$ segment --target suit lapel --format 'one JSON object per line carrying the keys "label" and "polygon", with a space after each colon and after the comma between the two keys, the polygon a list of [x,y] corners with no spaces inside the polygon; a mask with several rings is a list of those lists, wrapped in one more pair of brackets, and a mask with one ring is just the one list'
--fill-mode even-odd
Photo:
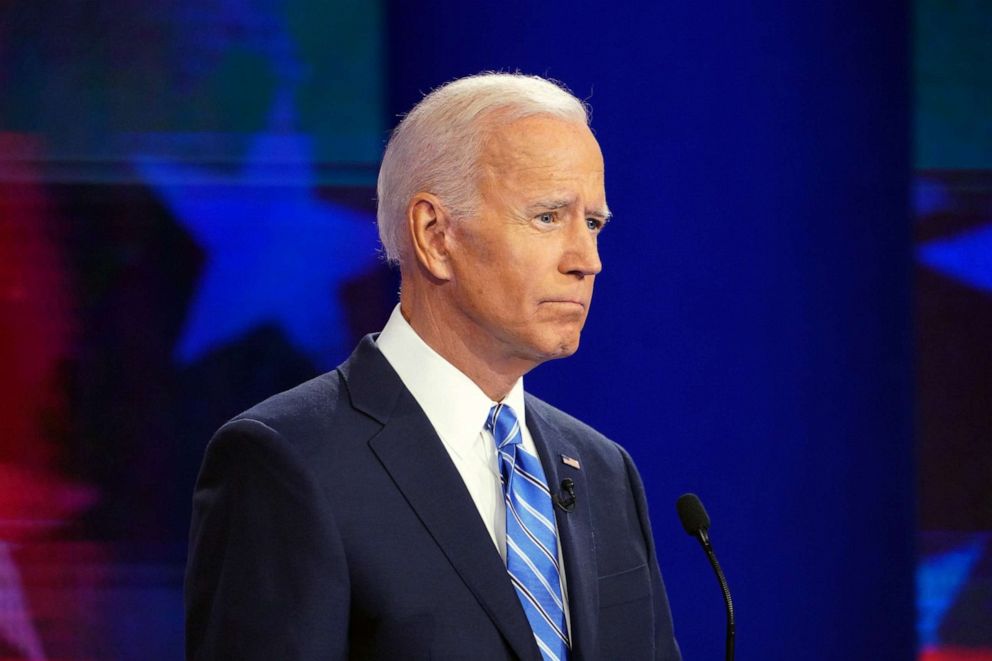
{"label": "suit lapel", "polygon": [[458,472],[429,421],[369,336],[340,370],[347,384],[353,405],[383,424],[381,431],[369,441],[369,445],[460,577],[495,624],[519,658],[537,660],[541,658],[525,615],[506,573],[506,568]]}
{"label": "suit lapel", "polygon": [[582,458],[576,446],[549,423],[540,410],[534,399],[528,396],[526,414],[528,427],[533,438],[553,494],[558,491],[562,480],[569,478],[573,480],[576,497],[575,509],[568,513],[556,505],[555,511],[565,569],[572,636],[572,659],[596,659],[597,649],[597,632],[596,627],[599,599],[595,544],[591,521],[586,480],[582,470],[563,463],[561,455],[578,460],[581,467]]}

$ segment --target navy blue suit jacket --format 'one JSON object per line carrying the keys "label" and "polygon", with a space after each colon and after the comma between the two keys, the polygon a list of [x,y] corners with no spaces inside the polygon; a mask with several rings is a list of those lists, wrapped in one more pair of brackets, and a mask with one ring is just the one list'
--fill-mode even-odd
{"label": "navy blue suit jacket", "polygon": [[[539,661],[541,657],[502,560],[460,476],[424,413],[368,336],[340,368],[269,399],[226,423],[210,441],[196,486],[185,588],[188,659],[288,660],[383,659],[521,659]],[[573,479],[577,501],[573,512],[556,510],[566,574],[574,659],[679,659],[667,599],[656,560],[643,489],[633,463],[625,450],[582,423],[528,394],[527,422],[551,485]],[[579,460],[579,469],[562,463],[561,454]]]}

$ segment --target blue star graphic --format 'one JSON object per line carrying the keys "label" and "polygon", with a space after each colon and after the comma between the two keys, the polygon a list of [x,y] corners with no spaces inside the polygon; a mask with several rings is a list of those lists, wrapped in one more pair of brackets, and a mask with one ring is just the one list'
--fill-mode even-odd
{"label": "blue star graphic", "polygon": [[992,293],[992,223],[973,230],[962,233],[951,238],[931,241],[919,247],[917,251],[917,259],[931,268],[976,289]]}
{"label": "blue star graphic", "polygon": [[181,336],[175,348],[175,358],[182,364],[192,363],[213,349],[234,341],[257,326],[271,322],[281,327],[290,341],[324,369],[344,359],[350,349],[337,290],[342,282],[374,266],[377,242],[373,216],[321,200],[315,194],[315,181],[308,137],[297,133],[262,133],[255,136],[242,170],[233,176],[206,169],[145,158],[134,160],[140,175],[150,183],[207,255],[206,268],[189,308]]}

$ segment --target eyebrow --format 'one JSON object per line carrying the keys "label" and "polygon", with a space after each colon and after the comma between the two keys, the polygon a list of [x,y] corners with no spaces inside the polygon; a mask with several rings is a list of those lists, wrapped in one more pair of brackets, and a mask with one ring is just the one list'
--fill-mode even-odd
{"label": "eyebrow", "polygon": [[[554,198],[556,199],[538,201],[527,208],[530,213],[544,211],[554,211],[571,206],[574,202],[574,198]],[[584,215],[601,219],[604,223],[609,221],[613,215],[609,208],[605,206],[600,209],[587,209]]]}

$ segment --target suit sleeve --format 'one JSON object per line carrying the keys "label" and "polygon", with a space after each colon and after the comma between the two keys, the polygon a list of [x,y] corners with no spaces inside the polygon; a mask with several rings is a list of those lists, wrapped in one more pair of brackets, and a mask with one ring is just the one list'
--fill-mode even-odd
{"label": "suit sleeve", "polygon": [[229,659],[252,660],[291,659],[302,661],[344,659],[347,654],[349,582],[343,547],[324,494],[319,489],[302,457],[275,430],[256,420],[240,419],[223,426],[209,444],[194,494],[188,565],[185,580],[186,656],[189,661]]}
{"label": "suit sleeve", "polygon": [[623,457],[628,479],[648,554],[654,612],[655,634],[655,657],[657,661],[681,661],[681,654],[674,635],[673,623],[669,603],[657,560],[654,538],[652,533],[644,488],[638,472],[631,457],[622,447],[618,445],[619,451]]}

